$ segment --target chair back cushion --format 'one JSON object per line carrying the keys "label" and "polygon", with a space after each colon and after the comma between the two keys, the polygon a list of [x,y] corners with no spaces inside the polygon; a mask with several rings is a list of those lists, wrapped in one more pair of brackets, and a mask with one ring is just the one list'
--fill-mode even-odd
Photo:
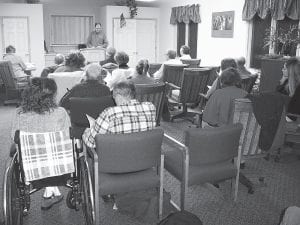
{"label": "chair back cushion", "polygon": [[16,84],[14,80],[14,78],[15,76],[13,71],[12,64],[10,61],[0,61],[0,77],[2,80],[4,84],[7,89],[16,89]]}
{"label": "chair back cushion", "polygon": [[182,84],[180,92],[180,102],[187,103],[193,103],[198,101],[199,97],[199,93],[204,93],[206,89],[211,71],[211,69],[209,68],[185,68],[184,71]]}
{"label": "chair back cushion", "polygon": [[149,68],[148,73],[150,74],[151,78],[152,76],[155,72],[159,70],[162,64],[160,63],[151,63],[149,64]]}
{"label": "chair back cushion", "polygon": [[135,85],[136,91],[136,99],[141,102],[152,102],[154,105],[156,109],[156,124],[159,125],[160,123],[160,119],[162,111],[165,94],[165,84],[161,83],[159,84],[149,85],[137,84]]}
{"label": "chair back cushion", "polygon": [[181,87],[182,82],[183,78],[183,70],[189,66],[185,64],[179,65],[169,65],[165,64],[164,66],[163,77],[163,81],[166,82],[171,83],[177,86]]}
{"label": "chair back cushion", "polygon": [[163,136],[163,129],[155,129],[153,130],[133,133],[127,134],[100,134],[96,135],[96,149],[99,159],[99,172],[104,173],[122,173],[135,172],[148,169],[158,165],[160,157],[161,152],[161,148]]}
{"label": "chair back cushion", "polygon": [[185,145],[189,148],[190,158],[190,166],[199,166],[214,163],[219,163],[227,161],[234,158],[238,155],[238,149],[240,137],[242,126],[241,124],[235,124],[226,126],[213,128],[206,128],[200,129],[196,128],[192,129],[187,129],[185,137]]}
{"label": "chair back cushion", "polygon": [[243,157],[257,155],[257,154],[261,154],[261,150],[258,148],[258,144],[260,133],[261,127],[258,123],[253,112],[253,108],[252,103],[248,98],[244,98],[240,99],[235,99],[234,106],[234,111],[233,122],[236,123],[240,123],[243,125],[243,129],[241,135],[239,147],[242,151]]}
{"label": "chair back cushion", "polygon": [[181,60],[183,64],[187,64],[189,68],[198,68],[200,65],[201,59],[181,59]]}
{"label": "chair back cushion", "polygon": [[74,160],[72,143],[69,134],[69,129],[64,131],[51,132],[43,133],[33,133],[20,131],[20,148],[22,159],[22,165],[25,175],[25,179],[27,182],[44,178],[58,176],[74,172]]}

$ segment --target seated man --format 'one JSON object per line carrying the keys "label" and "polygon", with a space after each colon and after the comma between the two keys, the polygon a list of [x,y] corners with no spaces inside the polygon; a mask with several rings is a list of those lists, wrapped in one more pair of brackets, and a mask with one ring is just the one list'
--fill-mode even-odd
{"label": "seated man", "polygon": [[55,65],[53,66],[51,66],[44,68],[41,74],[41,77],[47,77],[49,73],[54,73],[55,70],[60,67],[64,65],[65,58],[64,55],[60,54],[56,54],[56,57],[55,55],[54,61]]}
{"label": "seated man", "polygon": [[245,65],[246,61],[245,57],[240,57],[236,59],[237,67],[238,72],[239,72],[242,79],[246,78],[250,76],[251,76],[251,72],[246,69]]}
{"label": "seated man", "polygon": [[113,91],[113,96],[117,106],[108,108],[103,111],[91,126],[91,127],[86,129],[83,135],[83,140],[86,145],[91,148],[95,148],[95,137],[98,133],[100,134],[111,133],[129,133],[149,130],[155,128],[155,120],[156,112],[155,107],[152,103],[148,102],[144,102],[140,103],[134,99],[135,97],[135,88],[133,84],[128,82],[120,82],[115,85]]}
{"label": "seated man", "polygon": [[99,62],[100,65],[102,66],[108,63],[112,63],[117,64],[117,63],[114,58],[116,53],[116,49],[112,47],[108,47],[110,48],[107,48],[106,53],[106,59]]}
{"label": "seated man", "polygon": [[73,97],[98,97],[107,96],[111,94],[110,90],[107,86],[103,84],[103,81],[101,75],[102,69],[100,65],[96,63],[91,63],[93,64],[89,64],[86,68],[86,79],[82,83],[78,84],[65,94],[61,100],[60,103],[61,106],[68,110],[70,109],[70,98]]}
{"label": "seated man", "polygon": [[25,71],[27,67],[25,63],[23,61],[21,57],[15,54],[16,53],[16,49],[14,46],[10,45],[6,47],[6,53],[3,58],[4,60],[9,61],[12,63],[13,72],[14,72],[16,78],[25,77],[26,75],[24,71]]}
{"label": "seated man", "polygon": [[244,98],[248,93],[244,90],[235,86],[240,83],[241,79],[239,74],[237,70],[233,68],[228,68],[221,73],[220,80],[222,88],[215,91],[208,101],[205,107],[203,114],[203,121],[207,124],[203,124],[204,126],[208,124],[210,126],[216,127],[229,124],[232,122],[234,99],[240,98]]}
{"label": "seated man", "polygon": [[149,68],[149,65],[148,60],[144,59],[140,59],[142,60],[139,60],[134,73],[130,79],[131,82],[135,84],[153,84],[155,83],[155,79],[149,76],[148,72]]}
{"label": "seated man", "polygon": [[153,74],[154,79],[158,79],[161,80],[163,75],[164,67],[164,65],[173,64],[182,64],[182,62],[178,59],[176,59],[176,51],[172,50],[168,50],[167,54],[166,55],[166,61],[161,65],[160,69]]}
{"label": "seated man", "polygon": [[180,51],[180,55],[181,55],[180,59],[191,59],[190,52],[190,47],[185,45],[183,45],[182,47],[181,45]]}

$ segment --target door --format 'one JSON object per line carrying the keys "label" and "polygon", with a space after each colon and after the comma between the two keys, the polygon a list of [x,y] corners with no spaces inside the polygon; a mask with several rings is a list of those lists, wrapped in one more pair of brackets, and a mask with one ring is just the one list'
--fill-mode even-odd
{"label": "door", "polygon": [[116,17],[113,21],[114,27],[113,46],[119,51],[124,51],[128,54],[130,59],[129,64],[130,67],[134,67],[139,59],[147,59],[151,62],[156,62],[156,20],[146,19],[126,19],[126,25],[121,28],[120,25],[120,19]]}
{"label": "door", "polygon": [[28,23],[28,19],[23,17],[17,18],[19,17],[3,17],[3,21],[2,25],[3,31],[3,46],[4,48],[8,46],[9,45],[13,45],[16,49],[16,53],[22,57],[25,62],[29,62],[30,60],[29,42]]}

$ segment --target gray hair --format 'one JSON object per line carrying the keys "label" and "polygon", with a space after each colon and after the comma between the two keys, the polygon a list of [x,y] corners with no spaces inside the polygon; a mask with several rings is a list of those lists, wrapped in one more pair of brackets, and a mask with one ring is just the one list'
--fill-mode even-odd
{"label": "gray hair", "polygon": [[102,78],[101,75],[102,71],[102,67],[97,63],[92,63],[87,65],[85,70],[86,72],[86,79],[89,80],[100,80]]}

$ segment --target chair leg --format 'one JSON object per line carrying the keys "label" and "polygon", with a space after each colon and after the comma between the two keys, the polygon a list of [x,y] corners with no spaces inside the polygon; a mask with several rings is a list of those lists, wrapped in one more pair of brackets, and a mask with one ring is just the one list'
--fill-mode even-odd
{"label": "chair leg", "polygon": [[249,194],[253,194],[254,192],[254,186],[252,182],[247,178],[245,176],[243,173],[240,173],[240,177],[239,182],[244,185],[248,188],[248,192]]}
{"label": "chair leg", "polygon": [[160,179],[159,196],[159,206],[158,210],[159,208],[158,217],[160,221],[162,219],[163,207],[163,190],[164,172],[163,174],[164,168],[164,156],[162,153],[161,157],[160,170]]}
{"label": "chair leg", "polygon": [[184,181],[182,181],[181,184],[181,191],[180,196],[181,194],[180,199],[180,207],[181,211],[185,209],[185,203],[186,189]]}

